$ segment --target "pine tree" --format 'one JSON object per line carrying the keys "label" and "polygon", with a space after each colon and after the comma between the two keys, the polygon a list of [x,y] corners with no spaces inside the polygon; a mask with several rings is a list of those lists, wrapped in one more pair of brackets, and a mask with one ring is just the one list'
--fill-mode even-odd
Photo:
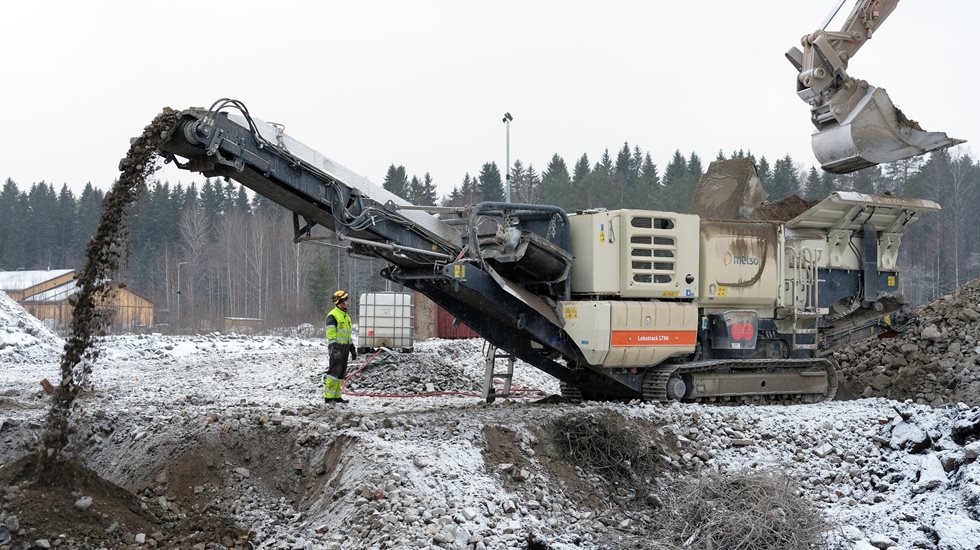
{"label": "pine tree", "polygon": [[511,201],[521,203],[525,202],[521,188],[525,184],[526,170],[521,160],[517,158],[512,164],[509,180],[511,188]]}
{"label": "pine tree", "polygon": [[196,182],[192,182],[187,188],[185,196],[185,200],[181,208],[182,209],[195,207],[199,205],[200,196],[197,187]]}
{"label": "pine tree", "polygon": [[696,184],[704,174],[703,166],[699,156],[696,153],[692,152],[687,163],[687,169],[688,175]]}
{"label": "pine tree", "polygon": [[815,167],[811,167],[808,173],[807,180],[805,186],[804,198],[809,200],[820,199],[819,195],[821,184],[821,180],[820,175]]}
{"label": "pine tree", "polygon": [[764,189],[772,176],[771,169],[770,165],[765,156],[762,156],[756,165],[756,169],[760,182],[763,185]]}
{"label": "pine tree", "polygon": [[662,179],[664,192],[662,198],[661,210],[677,212],[687,212],[693,195],[694,185],[690,177],[686,160],[679,150],[676,150],[671,160],[667,165]]}
{"label": "pine tree", "polygon": [[764,182],[764,187],[768,194],[770,200],[777,200],[800,192],[800,181],[791,156],[788,154],[776,162],[768,185]]}
{"label": "pine tree", "polygon": [[716,161],[722,161],[726,160],[725,154],[724,153],[720,148],[716,155]]}
{"label": "pine tree", "polygon": [[436,187],[429,172],[426,172],[420,185],[415,204],[419,205],[430,206],[436,205],[437,197]]}
{"label": "pine tree", "polygon": [[404,198],[410,203],[414,205],[420,205],[422,190],[422,182],[414,174],[406,188],[406,195]]}
{"label": "pine tree", "polygon": [[239,185],[235,196],[234,207],[238,212],[246,213],[250,212],[250,202],[245,187]]}
{"label": "pine tree", "polygon": [[58,196],[55,223],[56,232],[55,255],[57,265],[63,268],[69,268],[80,267],[80,255],[81,243],[77,239],[76,225],[77,221],[77,203],[75,197],[67,185],[64,184]]}
{"label": "pine tree", "polygon": [[520,202],[535,204],[539,204],[539,195],[541,180],[540,176],[534,168],[533,164],[529,164],[525,176],[525,178],[520,187]]}
{"label": "pine tree", "polygon": [[16,270],[19,266],[15,258],[15,248],[20,248],[17,242],[20,237],[18,229],[18,221],[16,214],[19,191],[15,182],[11,179],[7,178],[0,193],[0,270]]}
{"label": "pine tree", "polygon": [[641,208],[659,209],[663,191],[657,166],[653,162],[649,153],[647,153],[644,158],[640,173],[640,186],[641,190],[645,195],[639,205]]}
{"label": "pine tree", "polygon": [[201,188],[201,206],[204,210],[204,218],[208,224],[209,234],[212,240],[217,239],[218,235],[216,229],[224,211],[224,206],[222,198],[221,184],[214,182],[209,178],[204,180],[204,184]]}
{"label": "pine tree", "polygon": [[586,154],[583,154],[576,163],[573,169],[570,194],[566,203],[569,210],[578,210],[586,208],[587,200],[587,190],[585,187],[585,181],[590,172],[590,162]]}
{"label": "pine tree", "polygon": [[585,181],[585,186],[588,208],[595,208],[599,207],[612,208],[618,202],[619,194],[615,187],[613,180],[614,174],[614,164],[607,148]]}
{"label": "pine tree", "polygon": [[326,253],[320,252],[314,256],[310,269],[308,277],[308,287],[311,300],[318,312],[325,316],[330,309],[331,299],[332,294],[335,290],[335,275],[329,257]]}
{"label": "pine tree", "polygon": [[13,270],[27,270],[35,268],[34,261],[36,253],[31,250],[33,237],[30,226],[31,218],[30,203],[26,192],[20,191],[15,195],[10,222],[10,232],[7,244],[7,268]]}
{"label": "pine tree", "polygon": [[822,200],[828,196],[839,188],[836,175],[830,172],[823,171],[821,175],[821,183],[820,194],[816,198]]}
{"label": "pine tree", "polygon": [[79,198],[78,207],[78,232],[80,240],[84,249],[88,242],[95,234],[100,219],[102,214],[102,202],[104,194],[100,189],[96,188],[95,189],[90,182],[85,185]]}
{"label": "pine tree", "polygon": [[562,157],[555,153],[545,170],[542,174],[540,188],[540,199],[543,204],[555,205],[567,209],[571,204],[571,199],[570,195],[571,187],[571,179],[566,165]]}
{"label": "pine tree", "polygon": [[404,199],[407,199],[409,182],[405,167],[400,164],[397,168],[393,163],[389,167],[384,180],[383,187],[390,192]]}
{"label": "pine tree", "polygon": [[631,198],[630,187],[632,155],[628,142],[624,142],[623,146],[619,151],[612,172],[613,175],[612,180],[611,191],[613,195],[610,202],[610,208],[623,208]]}
{"label": "pine tree", "polygon": [[488,162],[483,165],[478,178],[477,191],[477,195],[481,201],[489,201],[498,202],[504,200],[504,190],[501,178],[501,174],[495,162]]}
{"label": "pine tree", "polygon": [[28,194],[28,211],[27,226],[29,237],[27,252],[26,264],[34,268],[46,269],[54,267],[53,263],[59,260],[52,247],[57,237],[57,227],[53,222],[57,215],[57,196],[52,185],[42,182],[33,184]]}

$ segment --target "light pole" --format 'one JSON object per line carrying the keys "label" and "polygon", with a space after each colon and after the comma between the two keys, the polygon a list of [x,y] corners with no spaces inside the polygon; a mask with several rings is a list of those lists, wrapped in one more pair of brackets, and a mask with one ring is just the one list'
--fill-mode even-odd
{"label": "light pole", "polygon": [[505,112],[503,119],[506,129],[506,155],[505,160],[506,164],[505,171],[506,177],[505,202],[510,203],[511,201],[511,182],[509,154],[509,131],[510,123],[513,119],[512,115],[508,112]]}
{"label": "light pole", "polygon": [[181,290],[180,281],[181,267],[188,262],[178,262],[176,267],[177,275],[177,287],[176,291],[177,297],[177,301],[176,308],[177,312],[176,321],[177,327],[179,330],[180,320],[180,300]]}

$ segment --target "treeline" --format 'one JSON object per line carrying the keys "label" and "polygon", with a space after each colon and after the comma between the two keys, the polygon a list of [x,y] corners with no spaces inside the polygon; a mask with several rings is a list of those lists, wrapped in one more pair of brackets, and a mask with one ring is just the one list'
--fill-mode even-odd
{"label": "treeline", "polygon": [[[343,250],[294,243],[291,213],[259,196],[250,197],[244,188],[233,182],[207,179],[199,188],[195,182],[186,187],[159,181],[151,183],[128,213],[129,256],[118,277],[129,289],[154,302],[156,322],[165,330],[218,330],[226,317],[261,318],[270,326],[294,325],[305,322],[320,323],[331,293],[340,285],[355,294],[383,289],[384,283],[375,276],[382,262],[353,261]],[[0,192],[0,271],[68,268],[79,269],[83,264],[86,244],[95,232],[102,210],[103,191],[88,184],[77,198],[65,184],[57,193],[51,183],[34,183],[24,192],[8,178]]]}
{"label": "treeline", "polygon": [[[130,256],[120,278],[131,290],[154,302],[157,321],[174,329],[199,330],[219,329],[225,317],[262,318],[268,327],[321,322],[331,291],[340,286],[355,295],[384,289],[385,283],[376,275],[383,263],[351,257],[341,250],[308,243],[294,244],[291,213],[260,196],[251,196],[235,182],[208,179],[200,186],[153,182],[129,213]],[[903,290],[916,304],[937,297],[980,275],[980,166],[970,155],[952,156],[945,151],[840,176],[801,166],[787,154],[771,164],[765,157],[755,158],[751,152],[736,151],[726,155],[720,151],[715,159],[752,157],[771,200],[794,194],[817,200],[836,190],[894,194],[933,200],[942,205],[942,212],[925,216],[908,231],[902,243]],[[570,211],[601,207],[612,209],[624,207],[686,212],[706,165],[698,155],[676,152],[661,170],[648,153],[625,144],[614,157],[606,150],[593,164],[585,153],[570,167],[555,153],[542,172],[518,159],[511,167],[512,201],[555,205]],[[0,191],[0,270],[81,268],[85,247],[101,217],[104,192],[90,184],[77,196],[65,185],[57,188],[43,181],[24,189],[8,178]],[[390,166],[383,186],[416,204],[454,206],[504,200],[505,180],[497,164],[488,161],[440,199],[431,175],[410,176],[404,166]]]}

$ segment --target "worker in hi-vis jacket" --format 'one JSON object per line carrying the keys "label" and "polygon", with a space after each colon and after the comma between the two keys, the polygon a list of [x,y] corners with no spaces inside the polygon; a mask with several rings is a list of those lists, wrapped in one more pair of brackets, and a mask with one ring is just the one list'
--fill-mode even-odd
{"label": "worker in hi-vis jacket", "polygon": [[324,381],[324,399],[326,403],[347,402],[342,397],[342,387],[347,368],[348,358],[355,359],[357,355],[352,342],[352,324],[348,312],[349,294],[341,289],[333,294],[333,302],[335,306],[326,316],[326,336],[328,343],[329,366]]}

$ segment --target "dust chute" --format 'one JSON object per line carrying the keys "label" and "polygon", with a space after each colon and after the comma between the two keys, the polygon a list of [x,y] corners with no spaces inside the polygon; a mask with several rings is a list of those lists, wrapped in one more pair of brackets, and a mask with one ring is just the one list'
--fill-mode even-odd
{"label": "dust chute", "polygon": [[898,0],[859,0],[839,32],[824,31],[837,10],[833,11],[821,29],[802,38],[803,51],[793,47],[785,54],[799,72],[797,80],[797,94],[811,106],[811,119],[816,128],[812,138],[812,149],[823,170],[838,174],[848,173],[879,164],[908,158],[964,143],[941,132],[927,132],[895,106],[885,90],[849,76],[846,71],[848,62],[898,4]]}

